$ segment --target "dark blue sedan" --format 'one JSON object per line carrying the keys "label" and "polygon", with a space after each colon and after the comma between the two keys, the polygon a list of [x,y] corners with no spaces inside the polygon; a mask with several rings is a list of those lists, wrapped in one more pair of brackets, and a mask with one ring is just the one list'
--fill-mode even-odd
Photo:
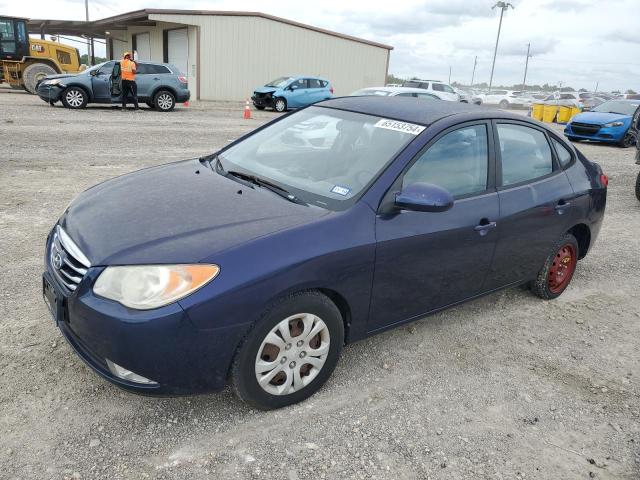
{"label": "dark blue sedan", "polygon": [[577,265],[596,240],[605,211],[607,178],[597,166],[546,126],[518,115],[452,102],[422,102],[411,98],[349,97],[326,101],[285,116],[258,129],[210,156],[150,168],[104,182],[80,194],[62,215],[47,239],[42,292],[59,328],[81,358],[101,376],[126,389],[151,394],[179,394],[217,390],[230,381],[239,397],[260,409],[278,408],[304,399],[321,387],[335,368],[343,345],[503,288],[526,284],[542,299],[556,298],[567,288]]}

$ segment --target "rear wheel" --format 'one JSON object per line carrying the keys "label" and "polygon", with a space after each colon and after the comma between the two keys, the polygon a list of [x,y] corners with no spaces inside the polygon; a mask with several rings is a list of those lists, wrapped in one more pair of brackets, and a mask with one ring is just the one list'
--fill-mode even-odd
{"label": "rear wheel", "polygon": [[48,75],[53,75],[57,73],[55,69],[47,64],[39,63],[34,63],[29,65],[24,69],[22,77],[25,89],[30,93],[35,94],[36,92],[36,86],[38,82]]}
{"label": "rear wheel", "polygon": [[501,100],[499,103],[499,107],[502,109],[508,109],[509,105],[509,102],[505,100]]}
{"label": "rear wheel", "polygon": [[623,137],[618,143],[618,145],[622,148],[627,148],[632,146],[635,145],[636,141],[636,135],[630,130],[628,130]]}
{"label": "rear wheel", "polygon": [[280,97],[274,100],[274,110],[278,112],[282,112],[286,111],[287,107],[287,103],[285,99]]}
{"label": "rear wheel", "polygon": [[154,98],[154,102],[155,109],[163,112],[167,112],[173,110],[176,104],[175,96],[171,92],[167,90],[161,90],[155,94]]}
{"label": "rear wheel", "polygon": [[576,238],[572,235],[567,233],[555,244],[543,267],[538,274],[537,278],[532,284],[532,291],[539,297],[547,300],[556,298],[562,294],[569,284],[575,271],[577,263],[579,248]]}
{"label": "rear wheel", "polygon": [[306,399],[318,390],[330,376],[336,366],[344,340],[343,321],[340,312],[330,299],[315,290],[291,295],[277,302],[267,309],[263,316],[251,330],[236,354],[231,371],[231,382],[236,393],[242,400],[255,407],[266,410],[283,407]]}
{"label": "rear wheel", "polygon": [[85,108],[88,102],[88,97],[86,93],[82,88],[78,87],[70,87],[63,91],[61,98],[63,105],[68,108],[75,109],[80,109]]}
{"label": "rear wheel", "polygon": [[639,171],[637,178],[636,177],[635,192],[636,196],[639,201],[640,201],[640,173]]}

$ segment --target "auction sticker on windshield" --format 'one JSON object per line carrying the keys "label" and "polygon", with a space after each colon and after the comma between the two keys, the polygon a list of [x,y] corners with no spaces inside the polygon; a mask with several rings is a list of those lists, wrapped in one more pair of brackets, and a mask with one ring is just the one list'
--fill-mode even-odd
{"label": "auction sticker on windshield", "polygon": [[374,126],[378,128],[382,128],[400,132],[405,133],[409,133],[416,136],[420,134],[426,127],[415,124],[393,120],[387,119],[380,119]]}

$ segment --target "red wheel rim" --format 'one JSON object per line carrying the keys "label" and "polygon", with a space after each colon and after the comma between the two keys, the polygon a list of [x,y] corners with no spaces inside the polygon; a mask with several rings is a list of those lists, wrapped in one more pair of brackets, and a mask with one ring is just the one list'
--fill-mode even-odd
{"label": "red wheel rim", "polygon": [[554,257],[548,276],[548,285],[550,292],[555,294],[563,291],[570,281],[575,270],[577,262],[577,254],[575,246],[572,244],[564,244],[558,251]]}

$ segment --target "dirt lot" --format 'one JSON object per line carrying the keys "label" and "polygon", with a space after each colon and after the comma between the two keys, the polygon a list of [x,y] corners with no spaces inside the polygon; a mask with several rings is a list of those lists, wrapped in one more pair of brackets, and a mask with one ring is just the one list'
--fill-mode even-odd
{"label": "dirt lot", "polygon": [[94,107],[78,112],[50,107],[35,97],[0,88],[0,264],[0,478],[47,479],[233,478],[300,479],[336,478],[427,479],[640,479],[640,205],[633,195],[633,151],[598,145],[581,145],[585,154],[602,165],[611,181],[605,223],[592,253],[580,263],[571,287],[557,301],[543,302],[521,288],[505,291],[347,347],[332,379],[316,396],[299,405],[273,412],[256,412],[244,406],[227,391],[214,395],[168,399],[146,398],[121,391],[93,374],[72,351],[56,329],[41,299],[42,250],[48,230],[73,196],[95,183],[139,168],[208,153],[275,116],[272,112],[254,112],[255,120],[242,120],[242,105],[202,103],[167,114],[148,111],[137,113]]}

